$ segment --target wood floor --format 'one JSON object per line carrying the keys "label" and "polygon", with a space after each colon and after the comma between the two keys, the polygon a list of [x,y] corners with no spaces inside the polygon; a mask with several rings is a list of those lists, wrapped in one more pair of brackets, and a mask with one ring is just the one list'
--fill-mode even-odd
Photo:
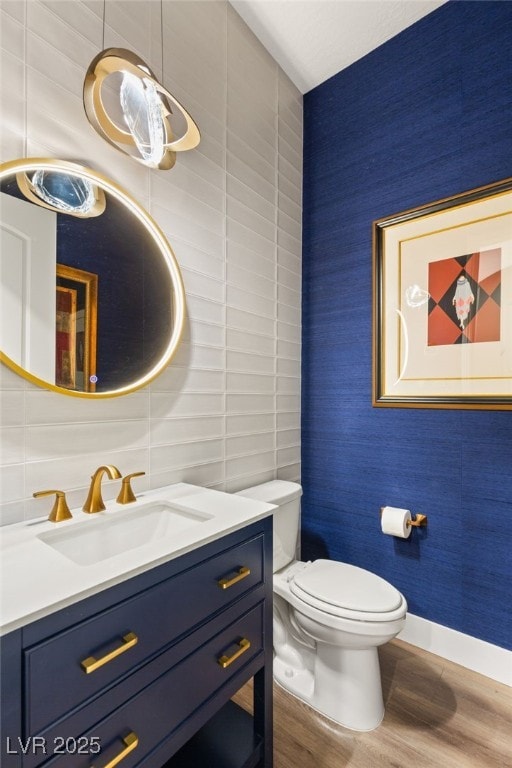
{"label": "wood floor", "polygon": [[[512,768],[512,689],[396,639],[380,649],[380,656],[386,714],[380,727],[369,733],[357,733],[343,728],[322,717],[274,684],[274,768]],[[238,703],[249,709],[252,696],[247,686],[237,696]]]}

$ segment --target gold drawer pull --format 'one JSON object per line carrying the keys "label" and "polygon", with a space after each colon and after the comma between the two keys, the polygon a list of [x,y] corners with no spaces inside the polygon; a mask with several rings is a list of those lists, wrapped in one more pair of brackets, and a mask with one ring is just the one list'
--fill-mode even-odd
{"label": "gold drawer pull", "polygon": [[138,638],[132,631],[122,637],[123,644],[99,659],[92,656],[87,658],[80,663],[86,674],[89,674],[112,660],[136,645],[138,641]]}
{"label": "gold drawer pull", "polygon": [[252,646],[249,640],[243,637],[238,643],[239,649],[231,656],[224,655],[219,658],[218,662],[221,667],[225,669],[229,666]]}
{"label": "gold drawer pull", "polygon": [[[123,737],[122,741],[125,745],[125,748],[116,756],[102,768],[113,768],[117,765],[130,753],[138,746],[139,741],[138,737],[134,732],[130,732],[127,736]],[[90,766],[90,768],[94,768],[94,766]]]}
{"label": "gold drawer pull", "polygon": [[245,578],[250,575],[251,571],[248,567],[240,567],[237,572],[236,576],[230,578],[226,576],[221,579],[217,582],[219,587],[222,589],[226,589],[237,583]]}

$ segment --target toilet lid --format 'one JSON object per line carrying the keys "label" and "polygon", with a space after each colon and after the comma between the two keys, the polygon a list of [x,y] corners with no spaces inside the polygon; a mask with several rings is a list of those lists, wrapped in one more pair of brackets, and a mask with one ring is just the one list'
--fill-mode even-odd
{"label": "toilet lid", "polygon": [[382,578],[366,570],[349,564],[320,559],[311,563],[297,574],[290,584],[291,591],[307,603],[309,596],[313,601],[325,604],[328,612],[330,606],[339,609],[361,613],[377,613],[381,614],[394,611],[402,606],[403,598],[400,592]]}

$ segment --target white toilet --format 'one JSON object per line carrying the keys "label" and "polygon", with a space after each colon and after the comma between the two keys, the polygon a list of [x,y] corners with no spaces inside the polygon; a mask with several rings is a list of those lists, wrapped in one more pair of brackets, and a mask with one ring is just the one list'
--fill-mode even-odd
{"label": "white toilet", "polygon": [[273,517],[274,543],[274,678],[284,688],[330,719],[350,729],[368,731],[378,727],[384,715],[384,709],[377,647],[394,638],[404,628],[407,606],[404,596],[384,579],[364,569],[340,562],[320,559],[312,562],[301,562],[296,559],[300,517],[301,486],[292,482],[276,480],[243,490],[238,494],[278,505]]}

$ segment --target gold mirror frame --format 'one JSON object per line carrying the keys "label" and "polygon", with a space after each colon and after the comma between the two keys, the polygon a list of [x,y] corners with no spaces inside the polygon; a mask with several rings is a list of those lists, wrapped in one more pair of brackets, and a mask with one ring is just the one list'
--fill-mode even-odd
{"label": "gold mirror frame", "polygon": [[172,249],[163,232],[153,219],[136,200],[113,180],[91,169],[69,161],[63,161],[53,158],[24,158],[0,164],[0,183],[8,177],[43,170],[66,173],[80,177],[89,181],[111,195],[120,203],[141,223],[156,246],[168,271],[173,292],[172,311],[172,328],[166,348],[158,362],[149,370],[128,385],[102,392],[87,392],[64,388],[40,378],[26,370],[0,350],[0,362],[30,382],[45,389],[74,397],[93,399],[111,398],[131,393],[147,385],[158,376],[169,363],[176,351],[182,336],[185,320],[185,292],[180,269]]}

